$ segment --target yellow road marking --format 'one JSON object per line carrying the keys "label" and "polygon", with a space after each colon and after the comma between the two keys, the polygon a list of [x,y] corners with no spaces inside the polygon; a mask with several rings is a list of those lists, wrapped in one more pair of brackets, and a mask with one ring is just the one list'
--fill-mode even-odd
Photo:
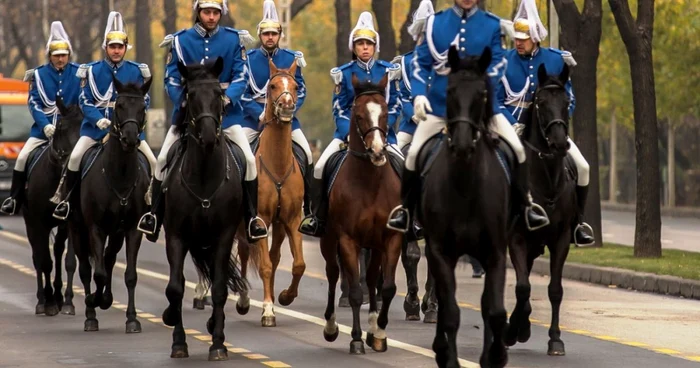
{"label": "yellow road marking", "polygon": [[268,361],[266,362],[262,362],[262,364],[272,368],[290,368],[291,366],[279,361]]}
{"label": "yellow road marking", "polygon": [[137,316],[143,318],[148,318],[146,319],[152,318],[156,318],[156,316],[152,314],[143,312],[145,313],[137,313]]}
{"label": "yellow road marking", "polygon": [[250,351],[246,349],[242,348],[237,348],[231,347],[227,349],[229,350],[227,351],[238,354],[245,353],[250,353]]}
{"label": "yellow road marking", "polygon": [[264,355],[255,353],[250,353],[252,354],[243,354],[243,356],[249,359],[254,360],[268,359],[268,357]]}
{"label": "yellow road marking", "polygon": [[200,331],[193,329],[185,329],[184,331],[186,335],[201,335],[202,333]]}

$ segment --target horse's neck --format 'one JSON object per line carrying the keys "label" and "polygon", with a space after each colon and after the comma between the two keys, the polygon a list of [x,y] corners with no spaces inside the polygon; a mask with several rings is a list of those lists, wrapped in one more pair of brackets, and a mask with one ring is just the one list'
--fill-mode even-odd
{"label": "horse's neck", "polygon": [[223,136],[220,143],[214,148],[210,154],[206,153],[203,148],[199,145],[195,139],[188,135],[187,148],[183,159],[181,171],[188,184],[195,185],[199,188],[204,190],[208,189],[207,186],[218,184],[221,178],[225,173],[225,159],[224,152],[227,148]]}
{"label": "horse's neck", "polygon": [[260,137],[260,142],[258,152],[262,157],[266,168],[279,177],[285,175],[293,161],[293,156],[291,134],[291,124],[281,124],[274,120],[267,124],[262,135]]}
{"label": "horse's neck", "polygon": [[138,161],[138,149],[132,152],[128,152],[123,149],[118,139],[114,137],[111,137],[104,146],[104,151],[102,161],[105,174],[112,178],[117,179],[114,186],[119,186],[118,183],[123,183],[131,185],[138,175],[139,166]]}

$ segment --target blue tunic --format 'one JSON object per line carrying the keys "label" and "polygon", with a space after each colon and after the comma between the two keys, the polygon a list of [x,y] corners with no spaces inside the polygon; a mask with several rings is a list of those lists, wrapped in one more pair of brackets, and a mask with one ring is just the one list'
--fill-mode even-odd
{"label": "blue tunic", "polygon": [[29,94],[28,104],[30,112],[34,121],[31,129],[30,136],[36,138],[47,140],[43,130],[46,125],[55,123],[60,117],[60,112],[56,106],[55,102],[57,95],[61,96],[66,106],[77,105],[79,96],[81,92],[80,83],[80,79],[76,75],[79,65],[74,63],[68,63],[60,72],[52,64],[48,63],[35,69],[29,70],[25,73],[25,81],[31,82]]}

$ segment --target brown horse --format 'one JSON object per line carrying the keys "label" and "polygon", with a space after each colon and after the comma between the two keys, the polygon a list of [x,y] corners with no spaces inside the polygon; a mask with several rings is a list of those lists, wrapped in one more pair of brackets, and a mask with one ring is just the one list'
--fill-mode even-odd
{"label": "brown horse", "polygon": [[[301,221],[301,211],[304,192],[303,177],[298,163],[293,154],[291,137],[292,123],[297,101],[297,85],[295,78],[297,64],[293,63],[290,69],[278,69],[270,58],[270,77],[267,88],[264,128],[256,155],[259,183],[258,188],[258,214],[266,223],[272,225],[272,246],[268,249],[268,238],[262,239],[255,244],[249,246],[258,246],[260,259],[253,259],[263,283],[264,292],[263,311],[261,322],[263,327],[276,327],[276,320],[273,308],[274,302],[274,278],[281,256],[280,252],[285,236],[289,238],[290,246],[294,260],[292,270],[293,277],[289,288],[282,291],[279,296],[279,303],[284,306],[291,304],[297,296],[299,283],[306,267],[303,255],[302,236],[297,230]],[[248,292],[242,292],[236,306],[239,313],[246,314],[250,306]],[[249,257],[248,246],[241,246],[239,250],[242,266],[242,275],[246,276]],[[245,236],[238,236],[238,242],[245,242]]]}
{"label": "brown horse", "polygon": [[362,248],[372,250],[366,277],[369,290],[375,290],[381,266],[383,274],[382,302],[381,313],[377,314],[377,301],[375,292],[369,293],[369,317],[370,329],[367,334],[367,344],[375,351],[382,352],[387,350],[387,339],[385,330],[388,320],[387,316],[392,300],[396,293],[395,273],[402,247],[402,234],[388,229],[385,225],[392,208],[400,203],[400,179],[388,162],[386,147],[388,109],[385,99],[385,91],[388,81],[387,75],[376,85],[369,82],[362,83],[353,75],[352,82],[355,94],[350,126],[348,155],[338,174],[329,197],[329,209],[326,233],[321,240],[321,250],[326,263],[326,273],[329,286],[327,308],[325,312],[326,325],[324,329],[324,336],[327,341],[333,341],[339,336],[335,313],[335,292],[340,270],[336,256],[340,252],[341,265],[350,286],[349,296],[353,314],[352,340],[350,347],[350,354],[364,354],[364,349],[360,324],[360,309],[363,297],[360,282],[358,257]]}

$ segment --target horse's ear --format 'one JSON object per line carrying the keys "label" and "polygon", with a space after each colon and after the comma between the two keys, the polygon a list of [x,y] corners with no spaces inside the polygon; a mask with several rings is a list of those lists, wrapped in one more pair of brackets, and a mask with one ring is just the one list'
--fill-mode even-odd
{"label": "horse's ear", "polygon": [[153,79],[154,78],[148,78],[148,79],[140,88],[141,91],[144,96],[147,94],[150,89]]}
{"label": "horse's ear", "polygon": [[492,60],[492,53],[490,47],[485,47],[482,53],[478,63],[480,72],[483,74],[485,74]]}
{"label": "horse's ear", "polygon": [[566,84],[568,82],[570,75],[570,70],[567,64],[565,62],[562,71],[559,76],[559,80],[560,80],[562,84]]}
{"label": "horse's ear", "polygon": [[57,95],[55,102],[57,108],[58,108],[61,115],[62,116],[67,116],[68,114],[68,110],[64,103],[63,98],[59,95]]}
{"label": "horse's ear", "polygon": [[269,59],[268,57],[268,62],[271,76],[277,74],[278,70],[271,57]]}
{"label": "horse's ear", "polygon": [[188,71],[186,66],[180,61],[177,62],[177,67],[179,72],[183,79],[187,80],[188,78]]}
{"label": "horse's ear", "polygon": [[461,60],[459,56],[459,53],[457,49],[453,44],[449,49],[448,52],[448,63],[450,67],[453,71],[456,71],[460,65]]}
{"label": "horse's ear", "polygon": [[114,74],[111,74],[114,86],[118,94],[122,92],[124,87],[122,83],[118,80]]}
{"label": "horse's ear", "polygon": [[538,85],[542,86],[547,80],[548,77],[546,68],[544,64],[541,64],[538,69]]}
{"label": "horse's ear", "polygon": [[351,78],[353,88],[356,89],[359,84],[359,81],[357,77],[353,72],[352,75],[352,80]]}
{"label": "horse's ear", "polygon": [[388,83],[389,77],[389,73],[385,73],[384,77],[382,78],[378,84],[378,86],[381,90],[385,90]]}
{"label": "horse's ear", "polygon": [[295,76],[298,67],[297,62],[293,62],[290,68],[289,69],[289,74],[293,76]]}
{"label": "horse's ear", "polygon": [[219,56],[216,60],[212,67],[211,66],[210,70],[214,75],[218,77],[222,72],[224,67],[224,63],[223,59]]}

